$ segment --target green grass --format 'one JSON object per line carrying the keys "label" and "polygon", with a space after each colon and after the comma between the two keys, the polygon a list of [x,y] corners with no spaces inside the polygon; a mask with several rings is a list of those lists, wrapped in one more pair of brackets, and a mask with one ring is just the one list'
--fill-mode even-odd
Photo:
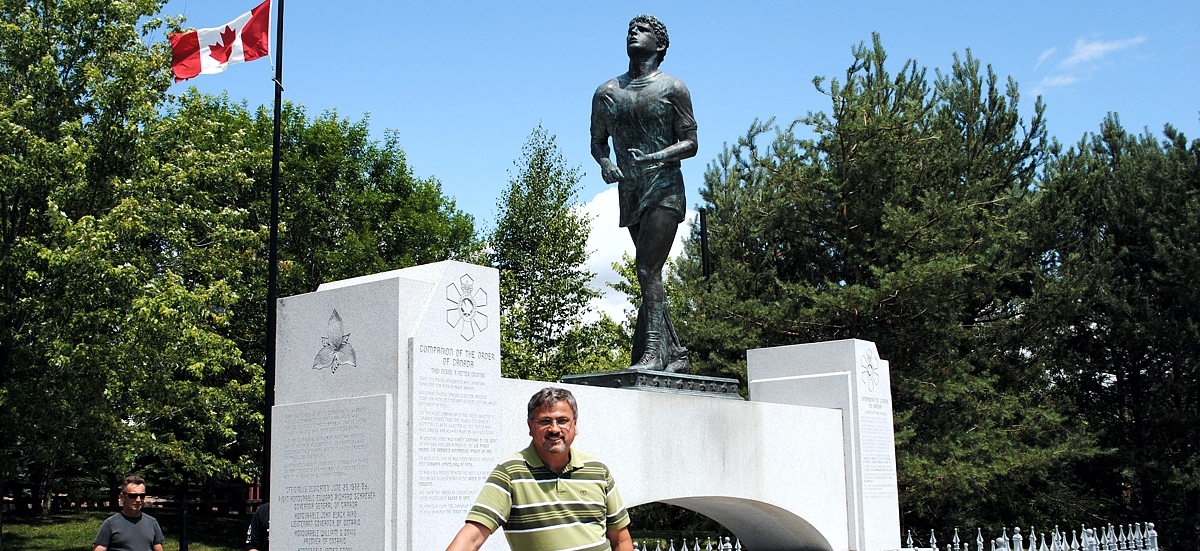
{"label": "green grass", "polygon": [[[73,511],[50,515],[49,519],[24,517],[6,513],[3,518],[3,550],[44,551],[91,551],[93,540],[101,524],[113,511]],[[189,551],[242,551],[246,531],[251,515],[199,517],[193,514],[189,519]],[[178,551],[180,530],[178,512],[147,509],[148,513],[159,521],[166,537],[163,551]]]}

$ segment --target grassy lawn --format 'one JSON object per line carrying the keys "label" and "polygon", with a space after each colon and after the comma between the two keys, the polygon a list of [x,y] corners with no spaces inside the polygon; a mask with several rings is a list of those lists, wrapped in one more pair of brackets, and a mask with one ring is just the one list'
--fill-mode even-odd
{"label": "grassy lawn", "polygon": [[[111,515],[114,511],[67,511],[60,514],[54,514],[47,520],[5,514],[3,518],[3,549],[38,551],[91,551],[93,539],[104,519]],[[189,551],[242,551],[246,531],[251,515],[201,517],[193,515],[189,517]],[[166,537],[163,551],[179,551],[180,524],[177,511],[146,510],[159,521]]]}

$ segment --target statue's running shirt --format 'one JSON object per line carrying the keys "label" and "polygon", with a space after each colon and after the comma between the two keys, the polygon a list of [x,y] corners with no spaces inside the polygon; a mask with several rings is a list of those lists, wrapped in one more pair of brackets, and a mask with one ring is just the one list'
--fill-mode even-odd
{"label": "statue's running shirt", "polygon": [[679,161],[654,163],[635,170],[629,149],[639,149],[645,154],[655,153],[678,142],[685,133],[696,128],[690,95],[685,85],[674,77],[660,71],[637,79],[630,79],[627,73],[604,83],[595,92],[592,105],[591,133],[594,141],[612,138],[618,166],[626,178],[618,183],[620,202],[620,227],[626,227],[640,223],[643,215],[651,208],[659,207],[676,212],[678,221],[682,222],[686,208],[683,180]]}
{"label": "statue's running shirt", "polygon": [[596,458],[571,449],[569,462],[562,473],[556,473],[544,465],[532,445],[504,460],[491,473],[466,519],[483,525],[493,532],[502,527],[511,549],[527,551],[610,551],[611,546],[606,534],[628,526],[630,521],[608,467]]}

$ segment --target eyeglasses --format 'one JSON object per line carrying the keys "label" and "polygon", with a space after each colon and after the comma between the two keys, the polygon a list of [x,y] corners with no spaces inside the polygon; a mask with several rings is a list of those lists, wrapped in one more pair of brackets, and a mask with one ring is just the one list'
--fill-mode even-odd
{"label": "eyeglasses", "polygon": [[548,428],[555,424],[561,427],[568,427],[573,423],[573,419],[565,417],[561,417],[556,419],[546,418],[541,418],[534,421],[536,425],[541,428]]}
{"label": "eyeglasses", "polygon": [[132,500],[145,499],[146,495],[145,493],[130,493],[122,492],[126,497]]}

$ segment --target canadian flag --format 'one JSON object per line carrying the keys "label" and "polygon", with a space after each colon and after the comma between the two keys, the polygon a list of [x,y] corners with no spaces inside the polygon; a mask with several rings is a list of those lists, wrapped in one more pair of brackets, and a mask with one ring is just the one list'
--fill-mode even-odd
{"label": "canadian flag", "polygon": [[172,68],[176,82],[195,77],[200,74],[213,74],[222,72],[230,65],[267,56],[269,51],[270,0],[266,1],[222,27],[199,29],[186,33],[170,34],[168,37],[172,47]]}

